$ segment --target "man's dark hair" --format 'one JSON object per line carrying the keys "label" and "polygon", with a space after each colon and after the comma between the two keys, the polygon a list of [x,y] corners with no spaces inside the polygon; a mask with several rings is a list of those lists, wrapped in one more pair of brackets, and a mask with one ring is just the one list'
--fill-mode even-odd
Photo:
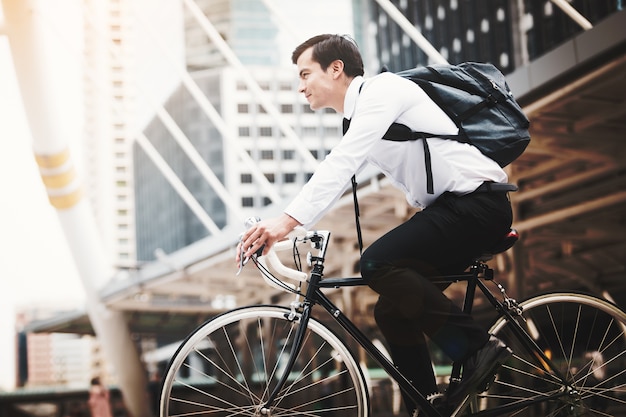
{"label": "man's dark hair", "polygon": [[292,53],[292,61],[295,65],[298,59],[303,52],[313,46],[312,54],[312,58],[319,63],[322,69],[326,70],[331,63],[336,60],[341,60],[344,64],[344,72],[351,77],[359,76],[364,74],[362,57],[354,40],[346,36],[330,34],[323,34],[312,37],[298,46]]}

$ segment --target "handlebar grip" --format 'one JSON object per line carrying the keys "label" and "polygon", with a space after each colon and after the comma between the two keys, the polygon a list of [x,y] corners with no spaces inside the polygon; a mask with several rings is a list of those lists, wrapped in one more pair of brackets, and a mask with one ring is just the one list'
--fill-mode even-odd
{"label": "handlebar grip", "polygon": [[270,251],[267,255],[259,258],[258,261],[262,263],[266,268],[267,266],[263,261],[267,260],[273,269],[279,274],[285,277],[298,281],[306,281],[308,274],[304,272],[289,268],[282,264],[275,251]]}
{"label": "handlebar grip", "polygon": [[258,258],[259,261],[266,267],[265,259],[277,273],[285,277],[298,281],[306,281],[308,274],[298,270],[286,267],[281,261],[275,252],[292,249],[294,244],[293,239],[301,239],[305,237],[308,231],[302,227],[296,227],[293,231],[288,234],[288,239],[277,242],[271,248],[267,255]]}
{"label": "handlebar grip", "polygon": [[[289,279],[302,282],[307,280],[308,274],[299,270],[290,268],[284,265],[279,258],[276,252],[293,248],[297,241],[303,241],[316,233],[312,232],[298,225],[287,235],[287,239],[274,243],[266,255],[262,255],[262,249],[257,253],[256,260],[265,269],[269,271],[268,263],[276,274]],[[289,288],[293,290],[297,290],[296,285],[280,280],[273,279],[272,274],[264,273],[262,275],[267,284],[275,288],[283,291]],[[251,217],[246,220],[246,227],[250,227],[261,219],[257,217]]]}

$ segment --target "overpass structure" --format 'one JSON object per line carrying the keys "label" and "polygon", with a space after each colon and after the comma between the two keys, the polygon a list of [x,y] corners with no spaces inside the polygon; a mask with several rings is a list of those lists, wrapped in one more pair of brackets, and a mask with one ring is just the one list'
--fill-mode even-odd
{"label": "overpass structure", "polygon": [[[514,225],[523,238],[514,248],[493,260],[501,281],[511,295],[521,298],[540,292],[565,289],[589,292],[626,307],[626,93],[626,12],[620,10],[592,26],[579,12],[568,10],[584,30],[549,52],[520,66],[507,76],[512,89],[531,121],[532,142],[524,155],[508,168],[511,182],[518,184],[520,191],[511,195],[515,213]],[[41,323],[32,330],[90,333],[115,337],[116,343],[105,342],[121,375],[141,371],[139,358],[125,357],[131,344],[121,347],[116,341],[131,341],[131,334],[166,334],[174,343],[206,319],[232,306],[281,301],[282,295],[266,285],[254,268],[248,267],[236,278],[233,262],[234,250],[241,227],[233,224],[212,236],[130,273],[126,272],[96,291],[93,280],[93,265],[85,265],[81,270],[93,303],[91,311]],[[400,193],[392,188],[378,173],[372,172],[360,177],[359,204],[365,245],[412,215]],[[351,196],[346,196],[316,227],[331,230],[333,241],[326,265],[325,276],[350,276],[358,273],[358,253]],[[336,291],[344,310],[364,326],[374,326],[370,312],[376,297],[369,289],[348,288]],[[83,237],[76,236],[77,221],[89,223],[87,212],[78,205],[73,209],[59,208],[60,216],[79,262],[92,261],[100,249],[79,247]],[[132,386],[144,382],[128,378],[121,388],[137,416],[146,414]],[[57,143],[45,142],[60,132],[35,138],[40,149],[58,150]],[[279,205],[269,206],[261,216],[269,216],[280,210]],[[35,115],[45,113],[46,108],[25,109]],[[458,297],[455,287],[448,289],[450,297]],[[390,18],[403,19],[388,8]],[[98,250],[85,257],[85,249]],[[233,298],[216,299],[218,293]],[[480,318],[482,313],[479,302],[476,313]],[[207,29],[210,35],[210,22],[203,22]],[[26,91],[23,83],[22,95],[33,94]],[[154,353],[153,360],[165,359]],[[102,320],[102,313],[107,313],[108,321]],[[413,34],[412,41],[423,42]],[[16,2],[2,0],[6,6]]]}

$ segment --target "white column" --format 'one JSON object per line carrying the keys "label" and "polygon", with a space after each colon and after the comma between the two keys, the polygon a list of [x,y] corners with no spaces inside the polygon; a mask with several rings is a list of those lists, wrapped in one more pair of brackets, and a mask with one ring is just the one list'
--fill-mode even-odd
{"label": "white column", "polygon": [[[56,208],[61,225],[72,253],[85,290],[89,317],[107,359],[114,367],[127,408],[133,417],[144,417],[149,415],[149,406],[146,393],[147,381],[138,353],[122,313],[110,309],[100,300],[98,292],[102,285],[113,275],[113,267],[107,259],[90,207],[83,194],[70,151],[70,144],[81,138],[81,121],[67,104],[66,92],[69,86],[63,82],[64,60],[57,54],[63,47],[61,40],[53,25],[47,20],[41,3],[50,0],[2,0],[5,17],[5,29],[8,36],[20,90],[33,140],[34,153],[52,205]],[[81,103],[75,103],[75,108],[80,108]]]}

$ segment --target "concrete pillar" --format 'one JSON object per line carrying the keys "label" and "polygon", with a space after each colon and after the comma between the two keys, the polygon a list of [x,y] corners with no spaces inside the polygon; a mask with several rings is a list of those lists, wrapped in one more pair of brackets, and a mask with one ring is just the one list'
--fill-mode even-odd
{"label": "concrete pillar", "polygon": [[1,0],[5,16],[5,32],[8,36],[20,90],[33,140],[34,153],[51,203],[56,209],[63,230],[70,248],[85,290],[89,317],[107,360],[114,367],[127,409],[133,417],[144,417],[150,415],[146,391],[147,379],[136,347],[122,313],[110,309],[100,300],[98,292],[102,285],[113,275],[113,267],[107,259],[88,201],[84,197],[69,148],[72,142],[80,139],[82,122],[72,109],[81,107],[80,101],[68,107],[61,104],[68,102],[65,94],[69,86],[61,81],[65,63],[58,54],[64,46],[52,23],[47,20],[42,3],[50,0]]}

